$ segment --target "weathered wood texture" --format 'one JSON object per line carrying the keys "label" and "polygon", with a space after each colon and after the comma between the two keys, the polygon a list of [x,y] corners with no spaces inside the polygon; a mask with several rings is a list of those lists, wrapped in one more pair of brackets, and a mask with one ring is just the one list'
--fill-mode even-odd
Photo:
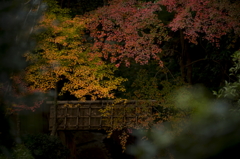
{"label": "weathered wood texture", "polygon": [[[83,102],[77,101],[57,101],[57,130],[96,130],[111,127],[120,122],[122,123],[131,122],[134,124],[137,124],[138,120],[144,120],[145,114],[152,114],[152,108],[150,103],[152,103],[155,101],[140,101],[130,100],[126,102],[116,103],[112,100],[99,100],[95,101],[87,101]],[[46,104],[50,106],[50,112],[49,129],[51,130],[53,126],[53,102],[49,100]],[[107,107],[109,109],[105,110],[104,117],[99,110],[104,109]]]}

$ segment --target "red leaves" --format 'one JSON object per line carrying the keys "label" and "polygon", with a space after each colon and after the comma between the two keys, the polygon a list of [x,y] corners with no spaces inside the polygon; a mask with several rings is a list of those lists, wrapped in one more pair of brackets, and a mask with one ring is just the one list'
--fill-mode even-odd
{"label": "red leaves", "polygon": [[231,3],[229,0],[223,0],[219,2],[218,0],[211,0],[207,1],[203,0],[187,0],[189,1],[181,0],[161,0],[161,4],[166,6],[169,12],[176,12],[174,20],[168,26],[174,31],[180,30],[184,30],[185,38],[191,42],[197,44],[197,39],[200,34],[204,33],[203,39],[204,38],[211,42],[216,43],[224,35],[233,31],[235,34],[240,35],[240,13],[238,9],[240,8],[240,2],[236,1]]}
{"label": "red leaves", "polygon": [[4,98],[5,96],[4,102],[8,107],[8,111],[12,112],[16,111],[27,110],[35,111],[36,109],[40,107],[43,102],[43,97],[39,96],[39,93],[42,91],[38,89],[34,89],[30,87],[24,82],[23,77],[24,76],[17,75],[19,76],[14,76],[12,77],[12,81],[11,83],[9,82],[3,84],[2,83],[0,87],[3,91],[1,92],[4,93]]}
{"label": "red leaves", "polygon": [[159,60],[158,55],[161,51],[159,44],[163,41],[168,39],[167,33],[160,20],[158,20],[157,16],[154,12],[162,10],[158,4],[147,2],[149,3],[145,3],[137,2],[134,0],[127,1],[121,0],[113,0],[110,4],[110,6],[106,6],[99,9],[84,16],[93,20],[87,23],[87,28],[90,32],[90,35],[93,37],[95,42],[92,48],[93,52],[101,52],[104,58],[110,58],[111,62],[118,62],[117,66],[123,62],[127,65],[131,64],[130,63],[130,59],[135,59],[135,61],[140,63],[145,64],[152,58]]}

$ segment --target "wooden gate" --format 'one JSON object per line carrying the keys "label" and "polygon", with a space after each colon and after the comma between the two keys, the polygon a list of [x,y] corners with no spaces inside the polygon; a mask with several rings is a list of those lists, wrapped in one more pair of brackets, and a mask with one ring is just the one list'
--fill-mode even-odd
{"label": "wooden gate", "polygon": [[[126,102],[121,102],[117,103],[112,100],[99,100],[95,101],[87,101],[83,102],[77,101],[57,101],[57,130],[94,130],[103,129],[108,127],[112,127],[119,122],[123,123],[128,122],[133,122],[137,124],[139,119],[143,120],[144,116],[152,113],[152,108],[150,103],[152,103],[155,101],[148,101],[146,105],[146,101],[142,101],[130,100]],[[48,100],[47,104],[50,106],[50,112],[49,129],[51,130],[53,126],[53,118],[54,118],[53,114],[54,102]],[[100,111],[100,110],[104,111],[104,117]]]}

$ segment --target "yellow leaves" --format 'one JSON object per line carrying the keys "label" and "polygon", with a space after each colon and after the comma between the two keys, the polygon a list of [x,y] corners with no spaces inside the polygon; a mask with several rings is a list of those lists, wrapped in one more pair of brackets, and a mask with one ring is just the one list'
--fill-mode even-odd
{"label": "yellow leaves", "polygon": [[[92,44],[84,42],[83,38],[85,26],[89,19],[85,18],[82,18],[78,16],[74,18],[65,17],[62,9],[58,8],[55,3],[51,2],[52,8],[45,14],[40,23],[39,26],[46,28],[46,31],[37,36],[37,48],[34,53],[26,53],[25,56],[31,65],[26,69],[27,75],[27,81],[32,84],[33,87],[42,89],[46,91],[55,88],[57,82],[62,79],[59,77],[64,77],[66,81],[60,93],[68,92],[80,99],[84,99],[84,96],[90,95],[93,100],[99,98],[114,98],[113,90],[119,89],[121,91],[125,91],[121,84],[125,79],[113,76],[116,69],[113,64],[108,64],[101,59],[102,55],[88,52],[89,48],[93,45]],[[49,11],[54,9],[54,12]],[[59,12],[59,15],[55,14]]]}
{"label": "yellow leaves", "polygon": [[104,84],[101,83],[101,79],[100,81],[94,74],[89,72],[87,74],[86,72],[88,71],[81,71],[81,73],[78,72],[78,76],[74,76],[74,74],[70,77],[69,78],[71,82],[68,83],[64,86],[66,91],[67,90],[70,91],[72,94],[79,98],[86,95],[90,95],[94,98],[95,97],[100,97],[98,98],[106,97],[113,98],[112,94],[110,92],[115,88],[116,90],[117,88],[115,85],[114,87],[110,85]]}
{"label": "yellow leaves", "polygon": [[[56,37],[54,42],[57,43],[64,44],[68,44],[65,42],[63,42],[67,39],[66,38],[65,36],[59,36],[57,37]],[[63,45],[65,46],[67,45]]]}

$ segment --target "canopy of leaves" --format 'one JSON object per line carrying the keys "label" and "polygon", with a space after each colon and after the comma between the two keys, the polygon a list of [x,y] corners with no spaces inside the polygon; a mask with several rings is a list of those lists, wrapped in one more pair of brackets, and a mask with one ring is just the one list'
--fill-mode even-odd
{"label": "canopy of leaves", "polygon": [[203,37],[211,42],[217,42],[222,36],[232,32],[239,36],[240,34],[240,15],[239,11],[240,3],[239,1],[220,0],[211,0],[207,1],[203,0],[198,1],[192,0],[184,1],[186,0],[161,0],[160,3],[165,6],[166,6],[169,12],[175,12],[175,18],[170,22],[169,26],[173,31],[182,30],[184,31],[185,37],[187,39],[191,42],[197,44],[197,37],[203,35]]}
{"label": "canopy of leaves", "polygon": [[123,62],[128,66],[130,65],[130,59],[135,59],[135,61],[142,64],[146,64],[150,59],[154,59],[159,61],[160,65],[162,65],[160,58],[160,54],[161,50],[160,46],[162,42],[168,40],[167,32],[162,23],[158,18],[156,12],[161,10],[160,6],[156,3],[148,2],[141,2],[134,0],[112,0],[109,6],[105,6],[98,9],[85,15],[85,18],[90,19],[87,23],[86,27],[90,34],[90,36],[94,38],[94,44],[91,49],[94,54],[99,54],[112,62],[117,63],[116,67]]}
{"label": "canopy of leaves", "polygon": [[[113,64],[108,64],[101,59],[98,54],[90,53],[89,48],[91,44],[83,42],[86,40],[83,37],[85,26],[85,24],[89,19],[82,19],[79,17],[71,18],[63,15],[68,11],[55,6],[57,9],[51,8],[52,12],[47,12],[38,26],[46,28],[46,31],[37,36],[37,46],[34,52],[25,53],[25,56],[30,65],[26,70],[27,74],[26,79],[32,86],[32,87],[41,89],[45,91],[55,89],[56,83],[62,80],[66,81],[61,91],[62,94],[67,91],[79,99],[84,99],[84,96],[89,95],[94,99],[99,98],[114,98],[113,90],[118,89],[121,83],[124,79],[120,77],[114,77],[114,72],[116,69]],[[52,11],[56,10],[56,13]]]}

